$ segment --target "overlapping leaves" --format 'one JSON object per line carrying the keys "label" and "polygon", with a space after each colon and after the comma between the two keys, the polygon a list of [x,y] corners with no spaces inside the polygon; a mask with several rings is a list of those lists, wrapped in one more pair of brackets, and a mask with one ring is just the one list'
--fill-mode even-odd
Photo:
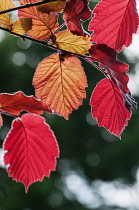
{"label": "overlapping leaves", "polygon": [[69,30],[73,33],[80,36],[86,36],[86,33],[82,26],[82,23],[88,19],[92,18],[91,17],[91,12],[88,6],[88,0],[72,0],[67,3],[63,14],[63,18],[66,22],[66,24]]}
{"label": "overlapping leaves", "polygon": [[[31,29],[32,23],[31,19],[29,18],[23,19],[25,18],[18,19],[14,22],[11,20],[8,14],[9,13],[4,13],[6,14],[1,14],[0,17],[0,27],[2,27],[10,30],[10,32],[18,33],[19,34],[23,34],[27,33],[27,31]],[[10,0],[6,1],[0,1],[0,9],[1,11],[9,9],[15,7],[15,4]]]}
{"label": "overlapping leaves", "polygon": [[49,2],[38,6],[38,10],[44,13],[48,13],[49,14],[51,12],[61,13],[65,7],[67,3],[67,1],[65,0],[56,0],[58,1]]}
{"label": "overlapping leaves", "polygon": [[126,74],[126,73],[128,70],[128,65],[122,62],[117,60],[116,57],[116,51],[111,48],[110,49],[107,45],[101,44],[95,44],[97,45],[93,45],[91,49],[89,50],[91,57],[92,55],[92,60],[97,61],[99,62],[101,67],[105,69],[106,69],[106,73],[110,75],[111,79],[115,81],[116,85],[117,84],[123,95],[130,91],[129,90],[127,86],[128,81],[128,77]]}
{"label": "overlapping leaves", "polygon": [[[12,28],[11,27],[12,21],[11,21],[9,16],[8,13],[4,13],[6,14],[1,14],[0,17],[1,22],[0,20],[0,26],[2,27],[6,27],[8,29]],[[2,11],[15,7],[15,4],[10,0],[6,0],[8,1],[0,1],[0,11]]]}
{"label": "overlapping leaves", "polygon": [[93,42],[91,42],[89,37],[78,36],[73,34],[68,30],[64,31],[61,31],[55,34],[56,41],[55,39],[56,44],[55,47],[57,46],[59,49],[67,51],[66,50],[68,49],[69,52],[75,53],[80,55],[81,53],[81,55],[86,54],[91,47],[92,43]]}
{"label": "overlapping leaves", "polygon": [[[40,115],[45,111],[50,113],[55,112],[68,120],[69,115],[74,109],[78,109],[86,95],[85,89],[87,86],[86,76],[80,61],[76,56],[82,57],[90,63],[98,61],[98,69],[102,71],[107,78],[99,82],[93,92],[90,101],[92,116],[96,118],[99,126],[103,126],[112,133],[119,137],[127,124],[131,116],[131,109],[137,105],[132,97],[127,85],[129,79],[126,73],[128,70],[128,65],[116,59],[116,51],[120,52],[123,46],[129,46],[132,41],[132,34],[136,33],[138,25],[138,17],[135,0],[103,0],[99,2],[92,12],[88,6],[89,0],[54,0],[38,6],[30,6],[34,3],[40,2],[37,0],[20,0],[20,6],[27,5],[23,8],[18,10],[18,19],[13,23],[7,13],[0,15],[0,27],[6,28],[10,32],[18,35],[27,33],[29,37],[25,37],[41,43],[46,46],[56,49],[58,53],[55,53],[46,58],[39,63],[33,78],[33,83],[37,99],[32,96],[26,96],[20,91],[13,94],[0,93],[0,114],[8,114],[16,118],[13,122],[12,127],[4,143],[4,148],[7,152],[4,158],[5,164],[10,164],[7,170],[10,176],[17,181],[21,181],[25,186],[27,192],[29,185],[38,180],[42,180],[44,175],[49,177],[51,170],[55,170],[56,164],[56,159],[59,155],[59,150],[53,133]],[[0,5],[1,11],[15,7],[14,3],[10,0],[5,1],[1,0]],[[84,30],[83,25],[84,21],[90,19],[93,13],[93,17],[89,24],[89,30],[94,32],[90,35]],[[62,16],[64,21],[59,27],[59,12],[63,12]],[[30,114],[25,114],[20,118],[19,116],[23,110],[30,112]],[[2,125],[2,116],[0,115],[0,125]],[[66,30],[61,30],[63,26],[66,26]]]}
{"label": "overlapping leaves", "polygon": [[[49,38],[52,34],[54,32],[58,29],[58,20],[57,22],[58,15],[56,13],[50,12],[50,14],[39,12],[37,5],[36,7],[31,7],[24,9],[19,10],[19,14],[18,14],[20,18],[32,18],[32,26],[31,30],[28,31],[29,36],[30,36],[35,39],[41,40],[45,40]],[[28,2],[32,3],[35,1],[23,0],[19,3],[22,5],[27,4]]]}

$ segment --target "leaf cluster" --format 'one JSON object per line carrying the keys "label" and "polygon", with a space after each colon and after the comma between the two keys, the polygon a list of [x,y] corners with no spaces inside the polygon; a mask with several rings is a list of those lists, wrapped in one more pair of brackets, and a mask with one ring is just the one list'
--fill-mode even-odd
{"label": "leaf cluster", "polygon": [[[10,164],[7,170],[8,174],[17,181],[23,182],[27,193],[29,185],[38,180],[42,180],[44,176],[50,177],[50,170],[55,170],[56,164],[56,160],[59,156],[59,149],[54,135],[48,124],[45,123],[43,117],[39,116],[45,111],[52,114],[55,113],[67,119],[73,110],[78,109],[86,95],[85,88],[88,86],[85,72],[79,59],[82,58],[92,66],[96,67],[96,69],[102,72],[105,78],[98,83],[92,93],[90,101],[92,117],[96,118],[99,126],[103,126],[112,133],[119,137],[127,124],[132,114],[131,109],[136,107],[136,103],[130,92],[127,85],[129,79],[126,73],[128,70],[128,65],[116,59],[118,54],[124,46],[128,47],[131,43],[133,33],[136,33],[138,26],[138,17],[135,0],[119,0],[115,2],[114,0],[103,0],[99,2],[92,12],[88,5],[89,0],[55,0],[51,1],[25,0],[20,0],[20,6],[16,7],[12,0],[4,1],[0,1],[1,13],[0,11],[0,29],[6,31],[15,36],[33,41],[55,50],[57,52],[43,59],[38,65],[32,80],[32,83],[35,89],[35,96],[27,96],[20,91],[13,94],[4,93],[0,94],[0,124],[2,127],[2,115],[5,114],[14,117],[12,127],[5,140],[4,144],[4,148],[7,152],[4,157],[5,165]],[[18,19],[14,22],[10,19],[8,12],[18,10]],[[83,22],[90,19],[88,30],[91,34],[83,29]],[[59,26],[59,13],[62,13],[63,23]],[[24,110],[30,113],[24,114],[20,117],[20,114]],[[62,30],[64,26],[66,29]]]}

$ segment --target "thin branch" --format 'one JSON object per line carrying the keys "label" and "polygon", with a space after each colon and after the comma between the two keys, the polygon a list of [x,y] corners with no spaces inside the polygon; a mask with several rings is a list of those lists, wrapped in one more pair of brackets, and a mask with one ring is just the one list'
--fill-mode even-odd
{"label": "thin branch", "polygon": [[27,8],[31,7],[36,6],[50,2],[56,1],[58,0],[42,0],[44,1],[34,2],[36,3],[31,3],[23,5],[9,9],[2,11],[0,11],[0,15],[3,14],[17,10],[25,8]]}
{"label": "thin branch", "polygon": [[66,24],[65,22],[63,23],[59,26],[59,28],[53,33],[55,34],[61,30]]}
{"label": "thin branch", "polygon": [[10,116],[15,118],[19,117],[17,116],[7,112],[0,111],[0,114],[4,114],[8,116]]}
{"label": "thin branch", "polygon": [[17,36],[23,39],[27,39],[33,41],[34,41],[42,45],[46,45],[45,46],[48,44],[44,42],[39,40],[34,39],[30,37],[24,36],[26,35],[21,35],[11,31],[10,30],[6,28],[0,27],[0,29],[4,30],[4,31],[8,32],[13,35],[16,36]]}
{"label": "thin branch", "polygon": [[[17,36],[23,39],[23,40],[27,39],[40,44],[44,46],[48,47],[54,50],[60,50],[53,46],[48,44],[47,42],[38,40],[24,35],[21,35],[11,31],[8,29],[1,27],[0,28],[1,29],[7,32],[8,32],[13,35],[16,36]],[[78,57],[83,59],[93,66],[101,72],[107,77],[108,77],[106,72],[100,67],[98,66],[93,62],[88,59],[91,59],[92,57],[86,55],[82,55],[74,53],[69,51],[63,50],[61,50],[63,52],[70,53],[70,54]]]}
{"label": "thin branch", "polygon": [[[59,50],[57,48],[53,46],[48,44],[47,42],[35,39],[27,36],[18,34],[14,32],[13,32],[6,28],[0,27],[0,29],[10,33],[11,34],[15,36],[17,36],[23,39],[23,40],[26,39],[27,39],[40,44],[44,46],[48,47],[54,50]],[[78,56],[79,56],[83,58],[85,57],[82,55],[78,55],[78,54],[63,50],[65,51],[62,52],[66,51],[65,52]]]}
{"label": "thin branch", "polygon": [[100,67],[98,66],[93,62],[88,59],[89,58],[84,57],[83,59],[85,60],[90,64],[100,71],[102,73],[106,76],[104,77],[108,77],[107,73]]}

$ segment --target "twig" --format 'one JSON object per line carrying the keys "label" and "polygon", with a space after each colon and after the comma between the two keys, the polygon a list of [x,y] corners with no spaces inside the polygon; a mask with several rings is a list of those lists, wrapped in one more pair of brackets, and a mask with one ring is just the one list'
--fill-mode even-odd
{"label": "twig", "polygon": [[[54,50],[58,50],[57,48],[53,46],[48,44],[47,42],[39,40],[23,35],[21,35],[11,31],[8,29],[1,27],[0,28],[1,29],[7,32],[8,32],[13,35],[16,36],[17,36],[25,40],[26,39],[27,39],[40,44],[44,46],[48,47]],[[89,59],[93,58],[91,57],[86,55],[82,55],[74,53],[69,51],[64,50],[60,50],[63,52],[70,53],[70,54],[78,57],[83,59],[93,66],[101,72],[107,77],[108,77],[105,71],[103,71],[103,69],[95,64],[95,63],[89,60]]]}
{"label": "twig", "polygon": [[54,34],[58,32],[64,27],[66,23],[64,23],[66,22],[62,23],[59,27],[54,33]]}
{"label": "twig", "polygon": [[[102,73],[106,76],[104,77],[108,77],[107,73],[100,67],[98,66],[93,62],[88,59],[90,57],[84,57],[83,59],[93,66],[97,69]],[[99,62],[99,61],[98,60],[98,62]]]}
{"label": "twig", "polygon": [[0,29],[4,30],[4,31],[8,32],[13,35],[16,36],[17,36],[23,39],[27,39],[33,41],[34,41],[42,45],[48,46],[46,45],[48,44],[44,42],[39,40],[34,39],[30,37],[24,36],[26,35],[21,35],[11,31],[10,30],[6,28],[0,27]]}
{"label": "twig", "polygon": [[0,114],[2,114],[16,118],[17,118],[17,116],[7,112],[0,111]]}

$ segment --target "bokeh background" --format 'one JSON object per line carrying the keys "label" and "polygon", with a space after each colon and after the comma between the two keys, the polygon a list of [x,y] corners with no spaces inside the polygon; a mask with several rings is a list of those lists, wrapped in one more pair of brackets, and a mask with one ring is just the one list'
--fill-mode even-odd
{"label": "bokeh background", "polygon": [[[0,131],[0,210],[90,210],[139,210],[139,110],[134,108],[132,117],[122,135],[121,140],[108,132],[102,127],[98,127],[96,121],[91,116],[89,101],[91,93],[97,82],[103,79],[103,75],[96,69],[91,66],[86,62],[82,61],[87,77],[89,87],[86,88],[87,98],[83,100],[83,105],[81,106],[71,114],[68,121],[57,115],[43,114],[47,122],[55,133],[60,149],[60,157],[57,164],[57,170],[51,173],[51,178],[44,178],[43,182],[38,182],[31,185],[28,194],[25,194],[23,183],[17,183],[8,177],[3,162],[3,153],[2,145],[7,133],[10,129],[12,117],[4,116],[4,125]],[[32,78],[36,67],[41,60],[55,52],[45,47],[27,40],[25,41],[0,30],[0,92],[12,93],[21,90],[27,95],[34,95],[34,89],[32,85]],[[139,34],[134,35],[132,46],[128,48],[124,48],[122,52],[118,55],[118,59],[129,64],[129,73],[130,78],[129,87],[137,102],[139,101]],[[98,1],[90,1],[90,7],[92,10]],[[16,11],[12,13],[13,20],[16,16]],[[83,26],[87,29],[88,20]]]}

